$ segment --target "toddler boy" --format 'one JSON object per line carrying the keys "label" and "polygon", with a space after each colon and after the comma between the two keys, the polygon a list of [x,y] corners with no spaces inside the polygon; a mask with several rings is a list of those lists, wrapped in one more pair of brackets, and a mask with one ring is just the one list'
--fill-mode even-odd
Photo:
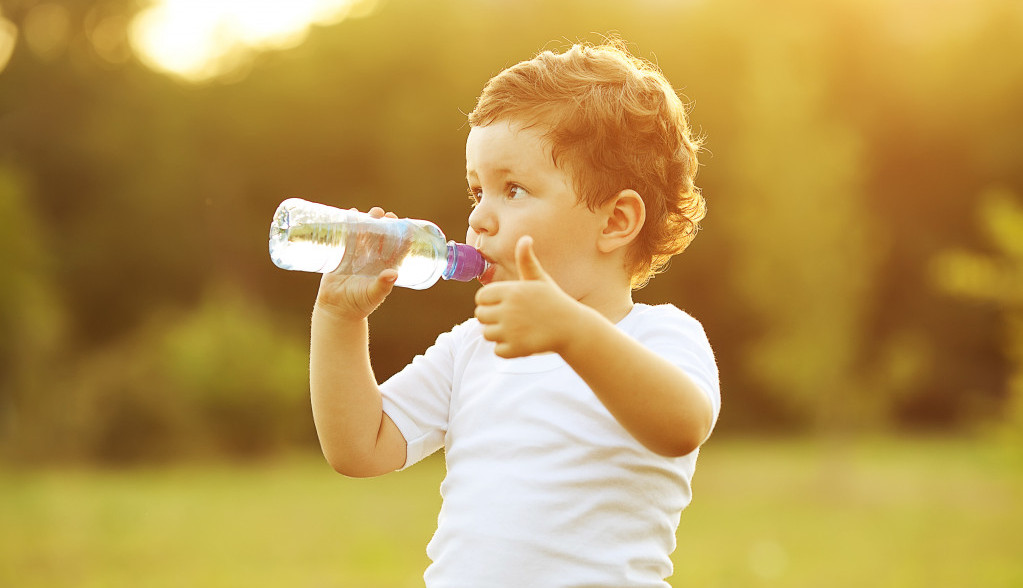
{"label": "toddler boy", "polygon": [[443,447],[447,466],[437,531],[426,550],[433,563],[424,574],[428,587],[665,587],[681,511],[691,500],[690,482],[700,447],[712,430],[721,405],[717,369],[702,325],[675,306],[633,304],[632,293],[690,243],[705,212],[704,199],[694,184],[698,152],[681,102],[659,70],[613,45],[575,46],[563,53],[545,52],[490,79],[471,114],[466,149],[467,178],[472,204],[466,241],[479,249],[491,264],[476,295],[475,316],[438,337],[433,346],[380,386],[370,368],[367,319],[392,289],[396,270],[385,270],[375,277],[324,275],[312,318],[311,386],[314,420],[325,457],[337,471],[350,476],[375,476],[407,467]]}

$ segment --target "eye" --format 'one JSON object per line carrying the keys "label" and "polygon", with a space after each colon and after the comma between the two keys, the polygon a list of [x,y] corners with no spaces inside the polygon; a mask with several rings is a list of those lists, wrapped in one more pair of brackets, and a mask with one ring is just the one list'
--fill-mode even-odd
{"label": "eye", "polygon": [[518,199],[526,196],[528,193],[523,187],[513,184],[509,184],[507,188],[507,197],[510,199]]}

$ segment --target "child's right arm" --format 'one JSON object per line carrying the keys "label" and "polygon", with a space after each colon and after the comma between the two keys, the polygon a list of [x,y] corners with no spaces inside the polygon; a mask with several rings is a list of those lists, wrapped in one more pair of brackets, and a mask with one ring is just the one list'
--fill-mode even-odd
{"label": "child's right arm", "polygon": [[[310,389],[313,417],[323,454],[334,469],[347,476],[364,477],[380,475],[400,468],[406,462],[406,442],[399,430],[383,411],[381,394],[371,367],[368,346],[368,317],[390,292],[397,275],[396,270],[386,270],[376,277],[346,276],[326,273],[321,281],[312,317],[310,353]],[[375,208],[369,213],[381,217],[383,210]]]}

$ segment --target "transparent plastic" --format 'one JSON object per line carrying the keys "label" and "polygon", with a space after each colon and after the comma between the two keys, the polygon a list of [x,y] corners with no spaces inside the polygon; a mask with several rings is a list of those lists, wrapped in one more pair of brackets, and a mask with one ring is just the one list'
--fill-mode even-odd
{"label": "transparent plastic", "polygon": [[445,236],[438,227],[429,221],[409,219],[374,218],[365,213],[340,209],[291,197],[281,203],[275,213],[270,227],[269,246],[270,256],[275,265],[283,269],[323,273],[336,271],[349,275],[377,276],[383,269],[394,268],[398,270],[397,286],[415,289],[427,289],[441,278],[468,282],[483,274],[487,265],[481,254],[471,246],[445,241]]}

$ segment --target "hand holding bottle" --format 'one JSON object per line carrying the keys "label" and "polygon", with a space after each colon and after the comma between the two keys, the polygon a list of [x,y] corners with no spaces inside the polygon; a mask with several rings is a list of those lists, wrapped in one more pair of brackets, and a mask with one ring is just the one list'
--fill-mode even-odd
{"label": "hand holding bottle", "polygon": [[[383,301],[393,288],[398,275],[397,269],[384,269],[377,276],[355,275],[346,274],[338,268],[331,272],[324,273],[321,279],[316,301],[316,306],[340,318],[351,320],[361,320],[369,316]],[[373,218],[398,218],[393,212],[385,212],[381,207],[373,207],[367,213]]]}

